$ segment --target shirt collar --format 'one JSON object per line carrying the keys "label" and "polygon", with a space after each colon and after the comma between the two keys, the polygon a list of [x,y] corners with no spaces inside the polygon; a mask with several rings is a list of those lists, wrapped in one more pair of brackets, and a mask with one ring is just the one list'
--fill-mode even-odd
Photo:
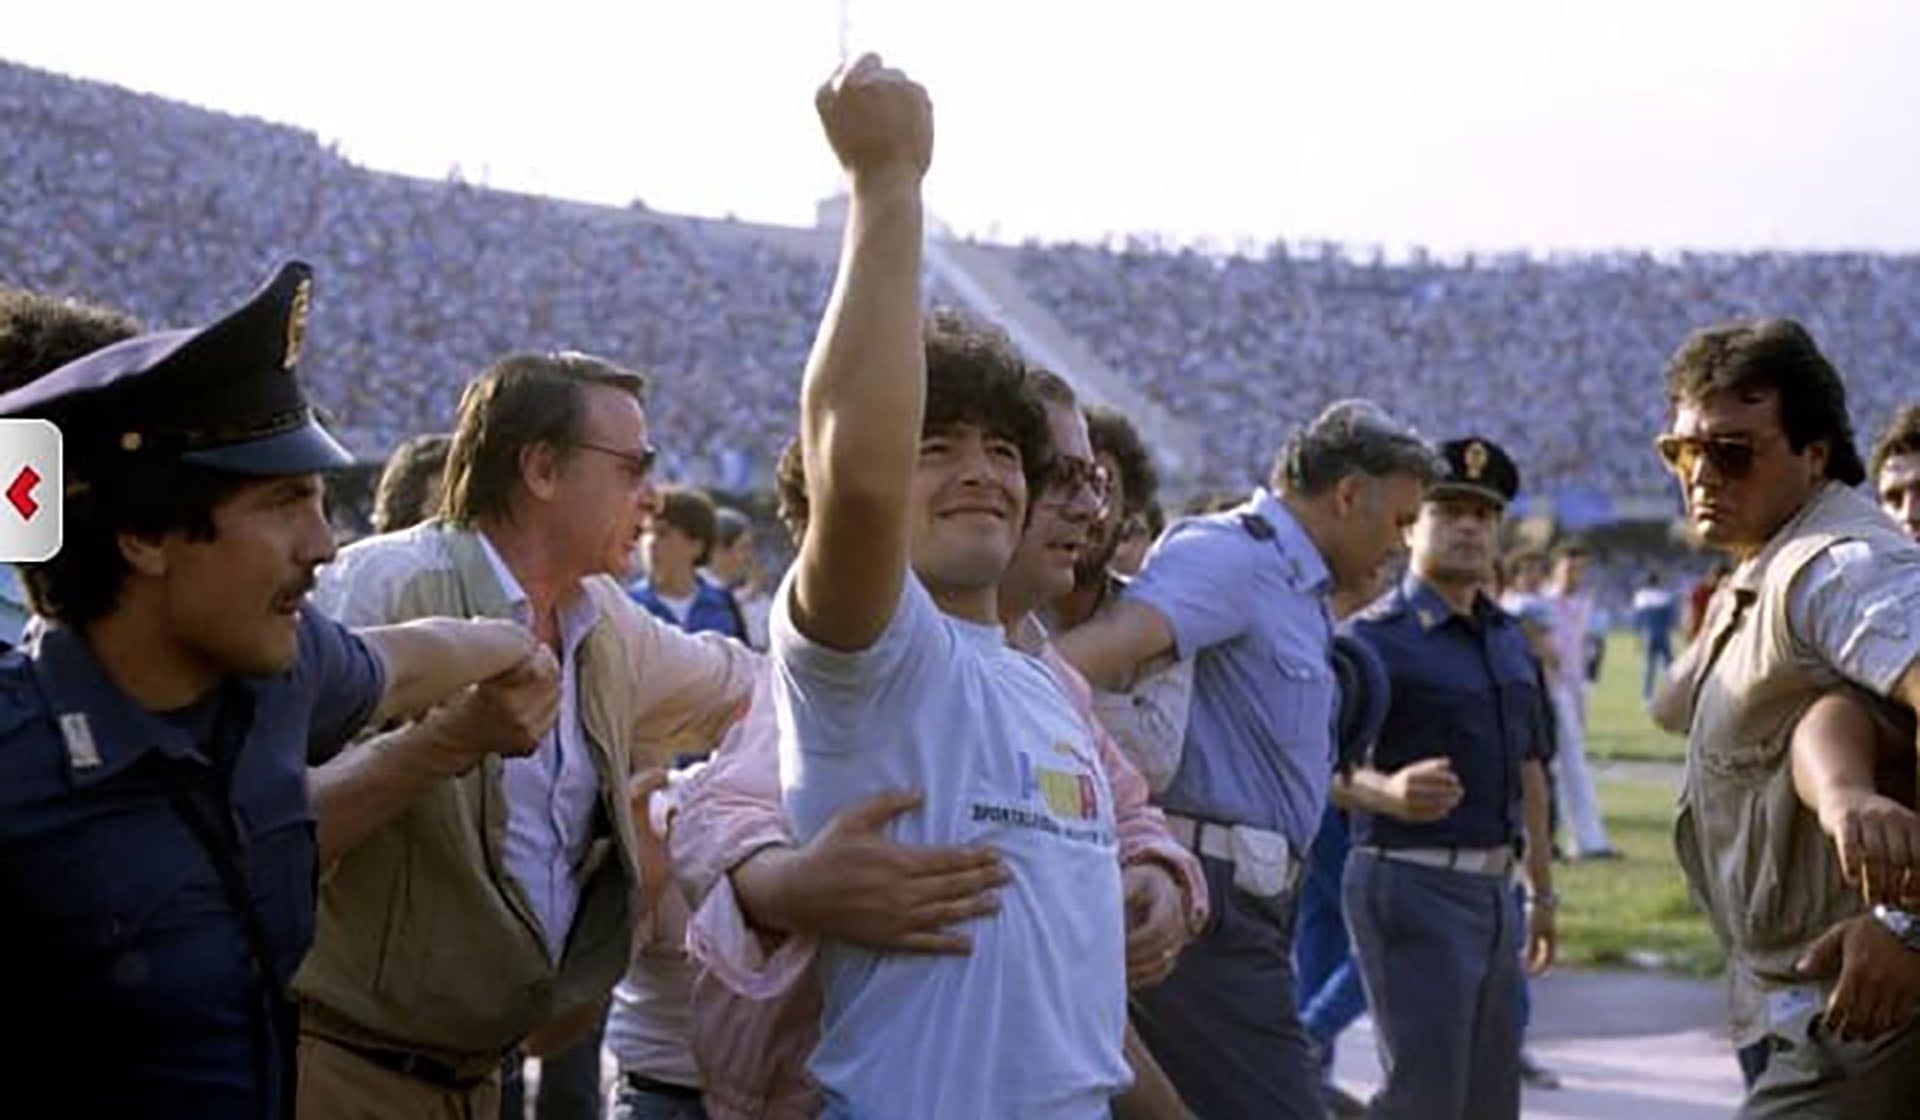
{"label": "shirt collar", "polygon": [[1256,489],[1243,510],[1261,516],[1275,530],[1275,541],[1288,564],[1288,579],[1296,589],[1323,596],[1332,590],[1332,575],[1323,557],[1293,512],[1269,489],[1261,487]]}
{"label": "shirt collar", "polygon": [[[583,588],[576,588],[575,592],[556,608],[565,655],[569,658],[599,618],[599,607]],[[475,535],[513,615],[522,625],[531,628],[532,623],[530,598],[484,531],[477,531]]]}
{"label": "shirt collar", "polygon": [[70,778],[77,787],[95,784],[127,769],[150,751],[158,751],[169,758],[208,761],[187,732],[137,704],[107,674],[80,633],[64,625],[48,622],[29,637],[24,649],[33,662],[36,680],[64,745]]}

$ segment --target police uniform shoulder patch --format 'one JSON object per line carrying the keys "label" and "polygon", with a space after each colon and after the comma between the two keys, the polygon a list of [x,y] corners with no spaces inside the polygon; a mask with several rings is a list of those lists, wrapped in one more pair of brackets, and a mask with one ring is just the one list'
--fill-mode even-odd
{"label": "police uniform shoulder patch", "polygon": [[1243,529],[1252,537],[1257,540],[1266,541],[1273,540],[1276,535],[1274,528],[1265,518],[1256,513],[1242,513],[1238,519]]}
{"label": "police uniform shoulder patch", "polygon": [[292,372],[296,368],[302,353],[311,303],[312,279],[308,277],[300,281],[289,308],[286,329],[286,344],[282,364],[283,371]]}
{"label": "police uniform shoulder patch", "polygon": [[92,733],[90,724],[84,712],[62,713],[58,718],[58,725],[67,749],[70,764],[74,770],[95,769],[103,763]]}

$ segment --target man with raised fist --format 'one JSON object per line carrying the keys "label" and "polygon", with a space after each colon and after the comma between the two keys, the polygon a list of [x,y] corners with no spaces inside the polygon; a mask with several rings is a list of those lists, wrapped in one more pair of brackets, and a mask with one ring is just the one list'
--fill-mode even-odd
{"label": "man with raised fist", "polygon": [[958,323],[945,344],[923,339],[919,303],[923,211],[920,188],[933,148],[930,103],[920,87],[870,55],[835,74],[816,99],[825,131],[850,180],[850,207],[839,275],[803,381],[801,433],[810,516],[795,565],[775,597],[771,635],[783,798],[802,841],[824,830],[842,808],[885,790],[923,790],[925,804],[885,826],[891,839],[932,846],[985,845],[999,850],[1008,879],[997,910],[962,925],[973,951],[965,956],[891,956],[832,939],[824,946],[822,1038],[810,1064],[832,1117],[1104,1117],[1129,1076],[1121,1048],[1126,1020],[1125,926],[1112,790],[1085,722],[1044,662],[1007,644],[997,595],[1047,466],[1046,416],[1020,361],[992,338]]}

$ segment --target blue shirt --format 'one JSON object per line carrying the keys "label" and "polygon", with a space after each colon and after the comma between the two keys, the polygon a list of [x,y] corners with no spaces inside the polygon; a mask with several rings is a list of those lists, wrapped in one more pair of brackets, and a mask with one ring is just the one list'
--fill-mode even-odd
{"label": "blue shirt", "polygon": [[1326,564],[1298,521],[1276,497],[1264,489],[1233,510],[1179,522],[1160,541],[1126,595],[1159,611],[1172,629],[1178,658],[1194,661],[1194,688],[1182,763],[1159,802],[1168,811],[1203,819],[1279,831],[1304,855],[1320,823],[1335,755],[1332,729],[1337,697],[1331,658],[1332,626],[1324,598],[1333,583]]}
{"label": "blue shirt", "polygon": [[684,619],[670,610],[646,580],[636,584],[629,591],[632,599],[656,618],[690,633],[715,632],[742,642],[746,641],[744,622],[731,592],[697,575],[695,595]]}
{"label": "blue shirt", "polygon": [[1435,823],[1412,824],[1361,812],[1352,813],[1352,844],[1385,847],[1502,847],[1523,839],[1521,765],[1526,759],[1545,758],[1549,745],[1545,702],[1536,665],[1518,620],[1480,596],[1470,617],[1455,614],[1427,583],[1410,574],[1399,586],[1347,621],[1346,628],[1377,650],[1388,669],[1392,690],[1387,720],[1372,753],[1371,766],[1387,773],[1427,757],[1448,756],[1463,788],[1463,799],[1450,815]]}
{"label": "blue shirt", "polygon": [[[7,903],[0,929],[0,1004],[10,1042],[0,1053],[0,1080],[39,1087],[60,1115],[253,1120],[290,1114],[295,1023],[287,985],[312,940],[317,882],[316,833],[307,793],[307,766],[336,752],[374,712],[385,685],[378,660],[357,637],[313,610],[301,611],[295,667],[274,678],[230,678],[202,701],[180,712],[157,714],[140,707],[109,679],[78,632],[55,624],[0,660],[0,895]],[[186,789],[220,847],[235,852],[258,919],[269,975],[259,977],[246,926],[209,854],[175,808],[174,788]]]}

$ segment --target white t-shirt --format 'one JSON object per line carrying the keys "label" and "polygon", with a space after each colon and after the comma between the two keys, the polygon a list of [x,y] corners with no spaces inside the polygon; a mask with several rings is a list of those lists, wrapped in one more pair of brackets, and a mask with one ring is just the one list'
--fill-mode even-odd
{"label": "white t-shirt", "polygon": [[606,1021],[604,1046],[614,1054],[622,1073],[633,1072],[660,1081],[694,1089],[703,1085],[693,1054],[692,992],[697,967],[681,952],[664,947],[636,958],[613,992],[613,1001]]}
{"label": "white t-shirt", "polygon": [[690,615],[691,608],[697,597],[697,593],[681,597],[668,596],[655,590],[655,597],[673,616],[684,627]]}
{"label": "white t-shirt", "polygon": [[921,789],[926,805],[891,824],[889,837],[916,845],[990,845],[1002,853],[1012,875],[999,913],[966,926],[974,944],[969,957],[883,955],[839,943],[822,947],[823,1035],[809,1067],[830,1101],[828,1112],[872,1120],[976,1120],[987,1117],[1106,1119],[1110,1101],[1131,1079],[1122,1052],[1125,1025],[1124,920],[1112,794],[1084,721],[1043,663],[1006,645],[1001,628],[969,623],[941,613],[919,581],[909,575],[893,619],[872,647],[852,654],[827,650],[797,633],[790,615],[791,578],[776,593],[771,630],[782,786],[786,807],[801,838],[811,838],[840,809],[882,791]]}

